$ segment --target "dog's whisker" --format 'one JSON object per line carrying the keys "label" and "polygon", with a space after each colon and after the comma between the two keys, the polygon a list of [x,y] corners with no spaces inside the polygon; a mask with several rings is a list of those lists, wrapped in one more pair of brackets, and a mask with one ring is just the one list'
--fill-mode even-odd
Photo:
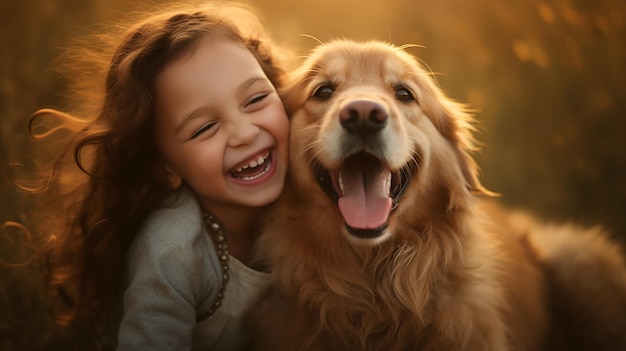
{"label": "dog's whisker", "polygon": [[433,79],[436,85],[440,85],[436,78],[438,76],[443,74],[435,72],[425,61],[421,60],[423,59],[414,58],[420,67],[424,70],[423,74]]}
{"label": "dog's whisker", "polygon": [[418,154],[412,154],[409,162],[403,166],[403,170],[405,171],[409,171],[412,166],[416,168],[420,166],[421,160],[421,156]]}
{"label": "dog's whisker", "polygon": [[318,73],[317,70],[310,70],[308,71],[309,75],[306,78],[301,81],[304,83],[308,83],[313,80],[315,79],[315,74]]}
{"label": "dog's whisker", "polygon": [[419,48],[424,49],[427,47],[424,45],[416,44],[412,43],[408,43],[400,46],[398,47],[402,50],[405,50],[411,48]]}
{"label": "dog's whisker", "polygon": [[306,34],[302,33],[304,34],[300,34],[301,37],[303,37],[311,39],[315,41],[319,44],[323,44],[323,41],[320,39],[312,35]]}
{"label": "dog's whisker", "polygon": [[305,151],[309,154],[311,150],[315,151],[311,154],[310,160],[310,164],[314,163],[315,160],[319,158],[320,150],[319,145],[322,143],[317,140],[314,141],[306,145],[305,146]]}

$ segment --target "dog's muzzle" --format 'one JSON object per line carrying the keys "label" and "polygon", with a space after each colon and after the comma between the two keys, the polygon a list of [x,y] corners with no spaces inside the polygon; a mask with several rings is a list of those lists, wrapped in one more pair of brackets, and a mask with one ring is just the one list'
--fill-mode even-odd
{"label": "dog's muzzle", "polygon": [[348,104],[340,111],[339,120],[348,141],[345,145],[346,156],[339,168],[331,170],[326,168],[319,162],[314,163],[314,170],[319,185],[340,210],[349,234],[361,239],[374,239],[383,235],[389,224],[390,215],[397,206],[402,196],[408,187],[416,167],[413,162],[396,171],[388,170],[376,151],[381,145],[380,139],[377,135],[388,125],[388,115],[385,110],[380,104],[367,100],[358,100]]}

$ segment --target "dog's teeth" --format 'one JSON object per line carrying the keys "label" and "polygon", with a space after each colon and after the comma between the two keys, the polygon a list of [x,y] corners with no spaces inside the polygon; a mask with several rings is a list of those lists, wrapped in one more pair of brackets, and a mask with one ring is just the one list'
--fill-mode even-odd
{"label": "dog's teeth", "polygon": [[343,196],[344,194],[344,187],[343,180],[341,174],[342,173],[339,173],[338,178],[338,183],[341,194],[339,195]]}
{"label": "dog's teeth", "polygon": [[392,181],[392,174],[393,173],[389,172],[386,182],[387,196],[390,196],[390,193]]}

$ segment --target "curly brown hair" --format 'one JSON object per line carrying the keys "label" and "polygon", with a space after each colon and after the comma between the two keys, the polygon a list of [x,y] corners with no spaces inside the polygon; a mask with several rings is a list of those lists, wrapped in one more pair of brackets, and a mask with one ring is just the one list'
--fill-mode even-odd
{"label": "curly brown hair", "polygon": [[[36,111],[29,122],[29,132],[33,138],[63,137],[63,149],[54,159],[41,187],[20,186],[30,192],[43,192],[49,205],[37,214],[35,231],[48,240],[43,253],[50,284],[57,292],[62,308],[58,314],[61,320],[94,328],[113,311],[120,293],[126,252],[142,222],[172,190],[168,187],[160,155],[153,139],[154,107],[154,81],[170,62],[194,49],[201,38],[210,35],[241,43],[252,52],[273,84],[280,89],[283,70],[276,50],[283,50],[272,43],[256,13],[245,4],[206,4],[199,7],[176,5],[143,15],[144,19],[124,29],[121,38],[115,34],[115,28],[110,28],[98,37],[110,42],[113,37],[112,45],[96,45],[94,41],[71,49],[66,56],[65,73],[72,81],[72,113],[47,108]],[[104,67],[98,75],[97,67]]]}

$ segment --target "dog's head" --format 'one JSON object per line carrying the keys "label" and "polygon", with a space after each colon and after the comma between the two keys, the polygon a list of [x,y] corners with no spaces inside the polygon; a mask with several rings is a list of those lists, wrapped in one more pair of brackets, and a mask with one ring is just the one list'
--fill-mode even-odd
{"label": "dog's head", "polygon": [[471,192],[487,193],[477,179],[475,163],[468,154],[474,147],[471,133],[471,118],[460,105],[445,97],[426,70],[422,68],[416,59],[401,48],[377,41],[359,43],[340,39],[317,47],[293,76],[283,94],[287,110],[291,117],[291,176],[297,186],[311,197],[320,196],[319,187],[324,191],[323,200],[337,207],[345,223],[346,233],[355,238],[380,240],[393,230],[394,218],[409,210],[427,216],[439,210],[444,213],[462,205]]}

